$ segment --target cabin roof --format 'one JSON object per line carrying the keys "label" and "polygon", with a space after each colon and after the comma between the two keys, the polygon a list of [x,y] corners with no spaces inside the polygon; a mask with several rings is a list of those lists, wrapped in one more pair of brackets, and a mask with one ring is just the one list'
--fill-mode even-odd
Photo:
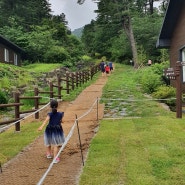
{"label": "cabin roof", "polygon": [[1,35],[0,36],[0,43],[1,43],[16,51],[20,53],[23,53],[24,52],[23,49],[18,46],[12,42],[8,40]]}
{"label": "cabin roof", "polygon": [[168,6],[167,9],[163,22],[160,32],[157,42],[156,47],[159,48],[168,48],[170,47],[172,35],[175,27],[178,20],[178,18],[181,12],[183,4],[184,4],[184,0],[169,0]]}

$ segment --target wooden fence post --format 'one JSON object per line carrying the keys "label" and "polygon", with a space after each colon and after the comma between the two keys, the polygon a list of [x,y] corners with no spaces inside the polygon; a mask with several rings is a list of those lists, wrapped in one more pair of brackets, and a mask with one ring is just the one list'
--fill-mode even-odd
{"label": "wooden fence post", "polygon": [[[39,98],[35,98],[34,100],[35,104],[35,109],[38,110],[39,108]],[[35,88],[34,91],[34,95],[37,96],[38,96],[39,92],[38,88]],[[35,119],[39,119],[39,112],[36,112],[35,115]]]}
{"label": "wooden fence post", "polygon": [[71,73],[71,78],[72,86],[72,90],[74,90],[74,73]]}
{"label": "wooden fence post", "polygon": [[58,98],[61,99],[61,88],[62,90],[61,83],[61,79],[60,75],[57,75],[58,87]]}
{"label": "wooden fence post", "polygon": [[82,72],[82,82],[84,85],[85,81],[85,75],[83,70]]}
{"label": "wooden fence post", "polygon": [[66,84],[67,94],[69,94],[69,74],[70,73],[66,72]]}
{"label": "wooden fence post", "polygon": [[50,87],[50,98],[52,99],[54,95],[52,94],[54,94],[53,89],[53,83],[51,82],[49,83]]}
{"label": "wooden fence post", "polygon": [[[20,118],[20,105],[16,105],[15,108],[15,118]],[[19,98],[20,94],[16,92],[14,95],[15,101],[15,103],[20,103],[20,99]],[[15,131],[20,131],[20,121],[18,121],[17,123],[16,121],[15,127]]]}
{"label": "wooden fence post", "polygon": [[82,80],[82,72],[79,72],[79,76],[80,86],[81,88]]}
{"label": "wooden fence post", "polygon": [[78,72],[75,73],[76,79],[76,87],[78,87],[79,80],[78,73]]}

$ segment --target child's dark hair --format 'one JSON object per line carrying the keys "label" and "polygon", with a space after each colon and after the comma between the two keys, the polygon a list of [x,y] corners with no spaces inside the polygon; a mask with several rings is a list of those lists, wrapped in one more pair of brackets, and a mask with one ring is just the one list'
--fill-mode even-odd
{"label": "child's dark hair", "polygon": [[51,100],[50,105],[51,109],[52,107],[52,112],[55,113],[57,112],[58,102],[55,100]]}

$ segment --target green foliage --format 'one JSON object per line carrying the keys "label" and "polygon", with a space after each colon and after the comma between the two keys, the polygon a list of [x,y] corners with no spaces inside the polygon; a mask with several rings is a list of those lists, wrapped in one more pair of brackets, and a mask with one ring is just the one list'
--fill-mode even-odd
{"label": "green foliage", "polygon": [[[4,92],[0,91],[0,104],[7,104],[8,102],[6,96]],[[0,109],[0,110],[4,110],[7,109],[3,107],[1,108]]]}
{"label": "green foliage", "polygon": [[148,68],[150,69],[156,74],[163,76],[161,75],[163,75],[163,71],[164,69],[169,67],[170,66],[169,61],[167,61],[160,63],[156,63],[150,66],[152,68]]}
{"label": "green foliage", "polygon": [[7,21],[9,17],[13,17],[18,23],[23,25],[25,30],[29,29],[29,25],[36,25],[41,24],[42,20],[42,19],[50,17],[51,9],[48,1],[46,0],[29,0],[22,2],[24,1],[18,0],[14,1],[10,0],[1,0],[0,13],[1,11],[0,24],[2,26],[6,26],[10,24]]}
{"label": "green foliage", "polygon": [[174,87],[170,86],[161,85],[163,86],[159,86],[156,90],[156,91],[152,93],[152,96],[155,98],[159,99],[163,99],[165,100],[160,100],[170,106],[174,106],[176,101],[175,98],[176,100],[176,89]]}
{"label": "green foliage", "polygon": [[169,62],[164,62],[160,63],[156,63],[152,65],[149,67],[145,67],[137,70],[136,72],[138,76],[137,81],[141,84],[142,88],[142,89],[145,93],[149,93],[150,94],[156,91],[157,88],[164,83],[162,80],[163,70],[169,66]]}
{"label": "green foliage", "polygon": [[[32,110],[33,109],[35,104],[34,99],[23,99],[19,102],[23,103],[23,107],[22,105],[20,109],[22,110],[20,111],[28,110]],[[24,96],[33,97],[34,96],[34,92],[33,91],[29,91],[29,92],[24,93]]]}
{"label": "green foliage", "polygon": [[160,62],[165,62],[169,60],[169,53],[167,49],[160,49],[160,57],[159,55],[158,59]]}
{"label": "green foliage", "polygon": [[45,61],[49,63],[60,63],[58,62],[64,63],[64,61],[66,61],[70,59],[70,55],[67,50],[63,47],[59,46],[52,46],[48,51],[43,54],[44,60]]}
{"label": "green foliage", "polygon": [[147,62],[147,56],[145,51],[142,45],[140,46],[138,46],[138,62],[136,63],[140,64],[143,64]]}
{"label": "green foliage", "polygon": [[162,85],[161,76],[155,73],[153,72],[155,71],[149,70],[145,69],[147,70],[140,70],[139,73],[139,77],[138,79],[140,84],[141,84],[143,92],[150,94],[154,92],[159,85],[160,87],[161,83]]}
{"label": "green foliage", "polygon": [[84,55],[83,54],[82,59],[83,61],[87,62],[92,60],[92,58],[90,56]]}
{"label": "green foliage", "polygon": [[[3,36],[19,46],[25,51],[24,56],[26,63],[34,63],[39,61],[46,63],[62,63],[68,61],[74,65],[78,60],[84,53],[81,41],[76,38],[67,28],[67,22],[65,19],[65,15],[63,14],[56,16],[50,14],[51,10],[48,1],[44,0],[39,0],[38,4],[35,6],[36,1],[30,2],[32,1],[25,2],[23,6],[21,1],[18,0],[10,3],[12,4],[4,13],[6,5],[3,0],[0,8],[2,15],[0,22],[2,17],[8,17],[5,24],[1,24],[0,33]],[[25,7],[27,12],[23,17],[22,13],[25,11]],[[24,20],[26,16],[26,21]],[[8,10],[12,9],[12,11]]]}
{"label": "green foliage", "polygon": [[60,67],[62,67],[62,65],[58,63],[59,64],[54,63],[56,64],[50,63],[51,64],[46,63],[48,64],[42,63],[33,63],[35,64],[31,64],[24,66],[22,66],[22,68],[30,72],[40,73],[44,72],[48,72],[52,70],[56,69]]}
{"label": "green foliage", "polygon": [[3,76],[5,77],[1,78],[1,82],[0,87],[4,89],[9,89],[11,87],[11,83],[8,77],[7,76]]}

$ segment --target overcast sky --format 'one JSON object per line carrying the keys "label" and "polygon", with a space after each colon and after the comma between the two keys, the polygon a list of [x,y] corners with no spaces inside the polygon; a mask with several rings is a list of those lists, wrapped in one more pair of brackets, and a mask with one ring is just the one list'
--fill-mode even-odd
{"label": "overcast sky", "polygon": [[92,2],[92,0],[87,0],[81,5],[77,4],[77,0],[49,0],[50,5],[51,3],[51,8],[53,12],[54,15],[59,15],[63,12],[66,16],[66,20],[68,21],[68,25],[69,27],[72,31],[85,25],[90,23],[92,19],[96,19],[96,15],[93,11],[97,9],[97,7],[96,3]]}

